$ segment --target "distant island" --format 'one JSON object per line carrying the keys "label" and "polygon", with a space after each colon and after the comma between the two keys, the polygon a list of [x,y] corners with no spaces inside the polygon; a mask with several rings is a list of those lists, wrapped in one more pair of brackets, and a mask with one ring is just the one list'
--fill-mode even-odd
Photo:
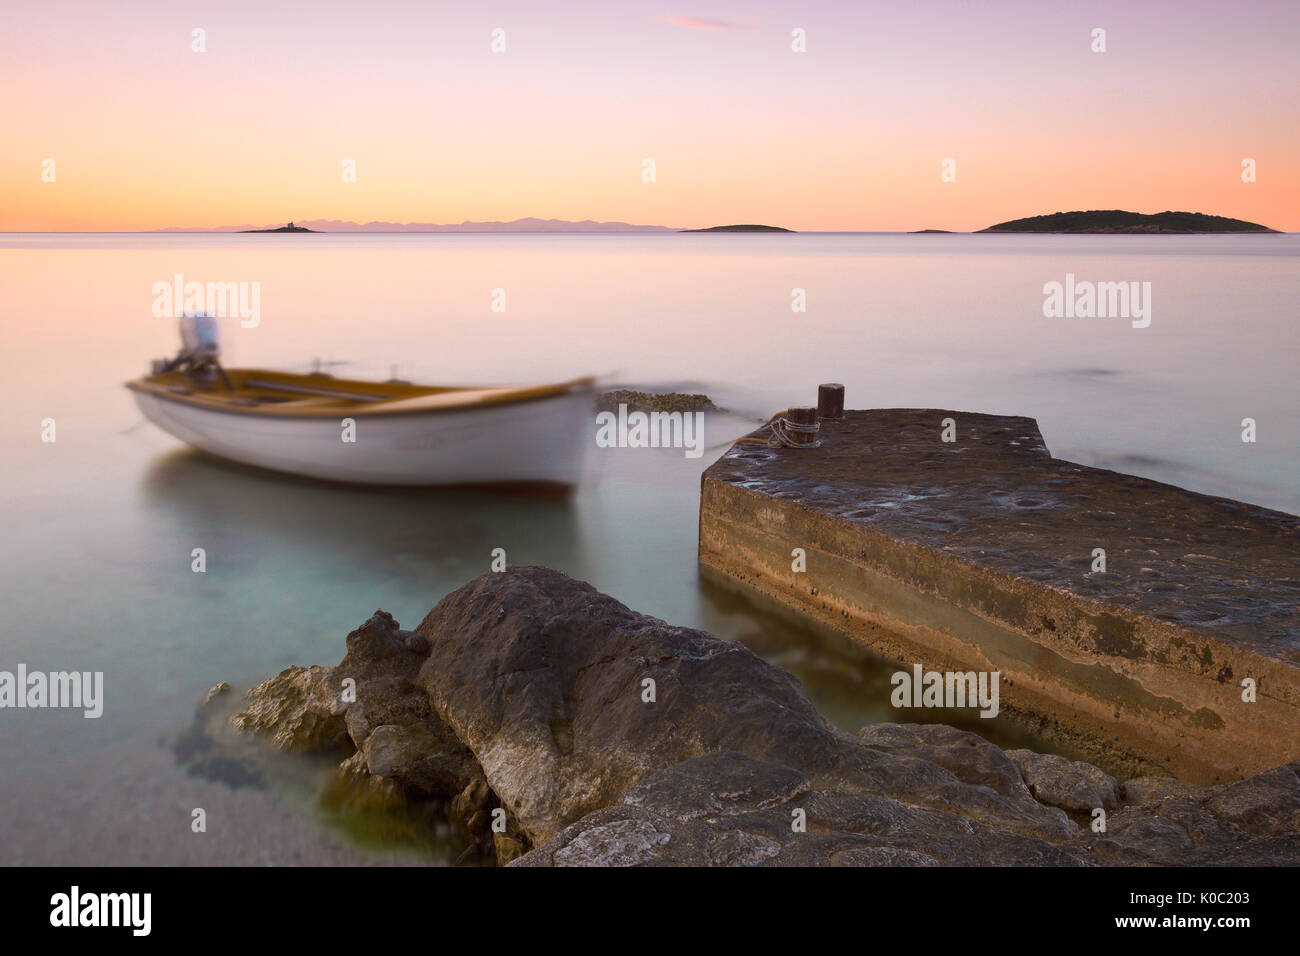
{"label": "distant island", "polygon": [[978,231],[984,233],[1104,233],[1161,234],[1236,233],[1275,233],[1279,231],[1256,223],[1199,213],[1167,211],[1150,215],[1120,210],[1093,210],[1085,211],[1061,212],[1003,222]]}
{"label": "distant island", "polygon": [[678,231],[685,233],[724,232],[776,232],[789,233],[795,231],[786,228],[759,224],[734,224],[695,229],[683,229]]}
{"label": "distant island", "polygon": [[296,226],[294,222],[290,222],[285,226],[273,228],[257,229],[245,229],[239,231],[247,233],[311,233],[319,231],[300,226]]}
{"label": "distant island", "polygon": [[923,229],[913,231],[909,234],[951,234],[951,230],[935,229]]}

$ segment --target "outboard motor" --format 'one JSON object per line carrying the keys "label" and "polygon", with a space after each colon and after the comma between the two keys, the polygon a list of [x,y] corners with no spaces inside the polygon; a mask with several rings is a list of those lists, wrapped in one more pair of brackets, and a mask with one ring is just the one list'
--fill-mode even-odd
{"label": "outboard motor", "polygon": [[179,327],[182,346],[176,357],[170,360],[158,360],[153,363],[153,374],[162,374],[180,369],[189,372],[193,378],[201,382],[209,383],[219,376],[228,388],[233,387],[220,364],[220,338],[217,317],[205,313],[195,314],[187,313],[180,318]]}
{"label": "outboard motor", "polygon": [[194,365],[203,365],[218,361],[220,354],[220,336],[216,317],[208,314],[186,314],[181,317],[179,326],[182,345],[182,354],[186,355]]}

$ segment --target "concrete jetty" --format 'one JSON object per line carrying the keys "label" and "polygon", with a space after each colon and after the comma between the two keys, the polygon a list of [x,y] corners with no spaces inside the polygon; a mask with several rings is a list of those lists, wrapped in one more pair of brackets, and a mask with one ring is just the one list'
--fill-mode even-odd
{"label": "concrete jetty", "polygon": [[849,410],[842,421],[822,420],[816,449],[744,443],[731,447],[702,477],[698,558],[711,576],[767,596],[804,617],[828,625],[910,668],[1001,672],[1002,708],[1092,754],[1200,783],[1239,779],[1300,757],[1300,517],[1052,457],[1033,419],[931,409]]}

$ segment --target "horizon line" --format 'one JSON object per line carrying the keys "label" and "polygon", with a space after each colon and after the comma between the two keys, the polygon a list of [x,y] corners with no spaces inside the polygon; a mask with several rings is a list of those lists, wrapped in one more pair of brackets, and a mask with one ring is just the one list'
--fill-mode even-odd
{"label": "horizon line", "polygon": [[[934,227],[915,229],[797,229],[754,222],[735,222],[706,226],[672,226],[649,223],[633,223],[622,220],[566,219],[525,216],[510,220],[465,220],[449,223],[372,220],[366,222],[318,217],[300,223],[335,223],[353,228],[325,229],[302,225],[303,232],[322,234],[553,234],[655,234],[693,232],[724,232],[730,227],[749,225],[788,233],[837,234],[919,234],[923,233],[972,234],[984,233],[998,225],[1024,219],[1044,218],[1062,213],[1058,211],[1010,218],[978,229],[946,229]],[[0,235],[28,234],[33,235],[152,235],[181,234],[185,235],[273,233],[297,223],[301,220],[287,220],[263,226],[249,224],[212,227],[188,227],[166,226],[144,229],[0,229]],[[1181,212],[1214,218],[1235,219],[1222,214],[1167,209],[1154,213],[1133,213],[1142,217]],[[1294,234],[1293,230],[1277,229],[1252,220],[1238,220],[1280,234]],[[521,223],[558,224],[561,228],[507,228]],[[1099,209],[1070,211],[1072,212],[1133,212],[1127,209]],[[371,224],[382,224],[393,228],[366,228]],[[603,228],[565,228],[585,224]],[[492,225],[499,228],[475,228]]]}

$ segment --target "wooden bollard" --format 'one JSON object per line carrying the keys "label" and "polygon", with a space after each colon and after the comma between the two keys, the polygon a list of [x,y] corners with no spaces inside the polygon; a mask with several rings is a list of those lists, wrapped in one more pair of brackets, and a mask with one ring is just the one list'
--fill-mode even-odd
{"label": "wooden bollard", "polygon": [[817,415],[820,420],[838,421],[844,419],[844,385],[837,383],[827,383],[819,385]]}
{"label": "wooden bollard", "polygon": [[817,408],[808,406],[802,407],[790,407],[784,415],[788,423],[786,432],[792,445],[799,446],[812,446],[818,444],[817,425],[818,427]]}

